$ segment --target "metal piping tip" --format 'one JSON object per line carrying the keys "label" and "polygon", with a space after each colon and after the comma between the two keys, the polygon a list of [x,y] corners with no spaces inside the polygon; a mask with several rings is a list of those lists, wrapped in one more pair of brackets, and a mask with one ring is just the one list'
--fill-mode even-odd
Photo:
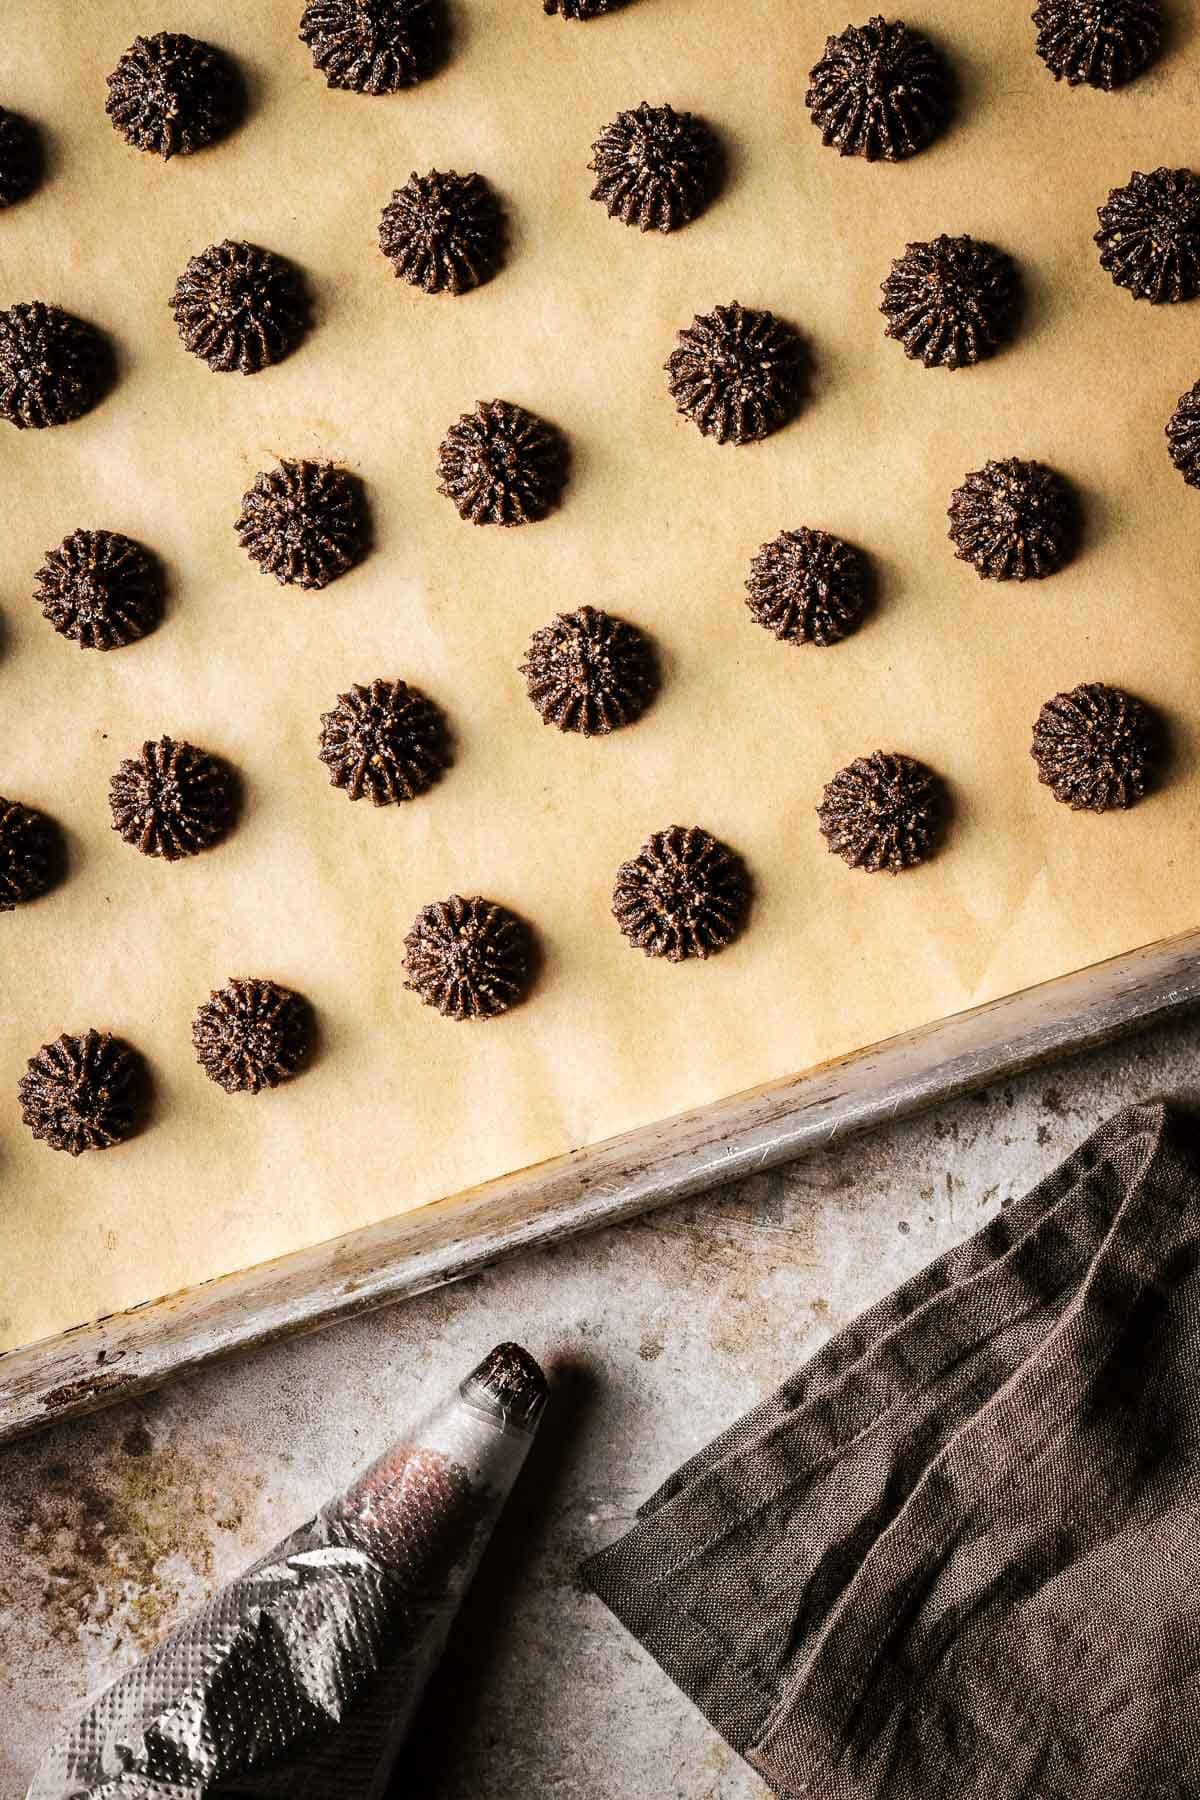
{"label": "metal piping tip", "polygon": [[461,1384],[462,1397],[475,1404],[498,1413],[506,1426],[532,1433],[538,1425],[548,1397],[548,1385],[544,1373],[532,1356],[519,1345],[508,1342],[496,1346]]}

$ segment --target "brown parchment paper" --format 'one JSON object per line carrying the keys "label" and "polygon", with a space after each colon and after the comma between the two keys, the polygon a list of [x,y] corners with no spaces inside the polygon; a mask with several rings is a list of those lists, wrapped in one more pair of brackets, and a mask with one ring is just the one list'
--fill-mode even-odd
{"label": "brown parchment paper", "polygon": [[[1200,504],[1169,464],[1161,430],[1178,394],[1200,374],[1200,304],[1152,309],[1114,287],[1095,259],[1095,206],[1133,169],[1195,162],[1199,52],[1191,0],[1171,0],[1172,44],[1158,69],[1115,97],[1057,86],[1034,56],[1027,0],[919,0],[906,15],[941,39],[962,78],[958,122],[940,144],[906,165],[873,166],[824,150],[803,106],[805,76],[847,0],[643,0],[586,26],[544,17],[538,0],[455,0],[454,59],[428,86],[387,100],[330,92],[295,37],[300,1],[7,0],[0,54],[0,100],[43,121],[51,165],[41,194],[0,216],[0,302],[44,296],[97,321],[117,341],[121,379],[94,414],[58,431],[0,431],[0,792],[50,810],[68,831],[71,878],[52,897],[0,918],[0,1345],[12,1346],[326,1237],[1193,925]],[[812,346],[813,396],[799,420],[760,447],[717,447],[674,413],[661,369],[680,324],[732,297],[791,318]],[[1021,260],[1030,292],[1025,329],[1011,350],[971,372],[926,371],[883,338],[877,287],[906,240],[947,230],[992,238]],[[752,929],[713,963],[669,967],[631,951],[608,916],[612,874],[650,830],[698,821],[741,849],[757,883]],[[311,279],[318,323],[293,359],[253,379],[214,375],[180,348],[166,302],[187,255],[229,234],[292,256]],[[1128,816],[1073,817],[1036,784],[1027,744],[1042,699],[1085,678],[1125,684],[1165,709],[1175,744],[1169,784]],[[645,721],[607,741],[578,742],[540,725],[515,670],[532,629],[584,601],[608,607],[649,629],[662,649],[665,689]],[[588,199],[590,142],[612,114],[645,98],[702,110],[730,149],[727,191],[702,221],[664,241],[624,229]],[[104,76],[135,33],[169,26],[217,41],[240,61],[250,85],[247,122],[221,147],[164,165],[125,146],[104,118]],[[362,475],[373,509],[375,548],[361,568],[317,596],[278,588],[242,556],[232,529],[242,491],[278,455],[331,457]],[[402,990],[401,939],[419,905],[457,889],[501,899],[537,924],[545,966],[528,1005],[474,1028],[446,1022]],[[982,584],[946,543],[945,504],[964,471],[1006,453],[1041,457],[1069,474],[1085,497],[1087,542],[1072,568],[1040,586]],[[434,490],[435,446],[458,413],[499,394],[555,419],[573,445],[574,476],[560,513],[514,533],[469,528]],[[420,802],[380,812],[333,791],[315,754],[318,716],[350,682],[402,674],[445,706],[457,740],[453,771]],[[157,1091],[149,1128],[125,1147],[72,1162],[30,1139],[13,1097],[26,1057],[47,1038],[93,1024],[123,1033],[146,1053]],[[956,809],[944,854],[897,881],[852,872],[826,853],[812,814],[823,783],[846,760],[879,746],[909,750],[946,773]],[[496,281],[467,298],[429,297],[395,281],[374,240],[379,209],[413,168],[480,169],[512,213],[511,261]],[[118,759],[165,731],[231,758],[246,784],[243,821],[224,848],[172,867],[145,860],[109,831],[106,782]],[[169,613],[157,633],[126,651],[86,655],[52,633],[29,596],[42,553],[79,525],[119,528],[154,547],[170,571]],[[753,625],[742,603],[747,560],[777,530],[807,522],[849,536],[878,561],[880,607],[858,636],[829,651],[789,649]],[[225,1097],[194,1064],[188,1033],[194,1006],[229,975],[255,973],[301,988],[320,1015],[320,1050],[303,1078],[259,1099]]]}

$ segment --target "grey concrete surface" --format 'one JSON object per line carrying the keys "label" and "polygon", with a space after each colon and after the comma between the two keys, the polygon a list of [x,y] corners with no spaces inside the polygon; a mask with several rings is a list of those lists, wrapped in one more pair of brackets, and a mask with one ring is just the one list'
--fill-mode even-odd
{"label": "grey concrete surface", "polygon": [[426,1708],[403,1793],[448,1800],[749,1800],[767,1792],[576,1579],[580,1558],[619,1535],[637,1505],[675,1465],[775,1384],[874,1299],[979,1225],[1008,1198],[1026,1189],[1120,1104],[1162,1093],[1193,1098],[1200,1021],[1192,1019],[1019,1081],[587,1239],[523,1257],[485,1275],[346,1326],[227,1364],[147,1398],[0,1452],[0,1800],[18,1800],[55,1722],[132,1661],[193,1604],[303,1518],[498,1340],[514,1336],[555,1368],[556,1404],[468,1603]]}

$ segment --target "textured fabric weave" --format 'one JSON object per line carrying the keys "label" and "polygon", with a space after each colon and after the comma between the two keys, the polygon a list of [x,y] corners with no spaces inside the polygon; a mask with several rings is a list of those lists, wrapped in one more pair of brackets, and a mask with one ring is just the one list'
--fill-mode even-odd
{"label": "textured fabric weave", "polygon": [[1025,1198],[863,1316],[778,1391],[684,1466],[648,1502],[630,1534],[584,1566],[588,1582],[721,1732],[781,1794],[843,1800],[1193,1800],[1200,1791],[1200,1195],[1194,1126],[1158,1103],[1119,1113]]}

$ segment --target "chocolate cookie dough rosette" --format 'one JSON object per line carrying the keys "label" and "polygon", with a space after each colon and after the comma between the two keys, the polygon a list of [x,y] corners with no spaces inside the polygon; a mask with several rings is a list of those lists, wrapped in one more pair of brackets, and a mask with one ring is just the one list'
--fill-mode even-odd
{"label": "chocolate cookie dough rosette", "polygon": [[951,73],[939,50],[925,35],[901,22],[875,15],[863,26],[852,26],[828,38],[823,56],[811,70],[805,101],[825,146],[837,148],[840,154],[893,162],[916,155],[943,133],[954,105]]}
{"label": "chocolate cookie dough rosette", "polygon": [[445,1017],[461,1022],[491,1019],[507,1012],[525,998],[532,981],[535,957],[533,936],[525,921],[501,904],[484,897],[452,894],[445,900],[422,907],[405,939],[405,987]]}
{"label": "chocolate cookie dough rosette", "polygon": [[545,722],[565,733],[605,736],[637,720],[653,700],[658,688],[657,662],[650,640],[635,626],[604,611],[586,606],[559,616],[533,634],[520,671],[526,678],[528,697]]}
{"label": "chocolate cookie dough rosette", "polygon": [[1034,726],[1031,749],[1041,783],[1048,787],[1058,802],[1074,811],[1105,812],[1128,809],[1154,787],[1163,760],[1164,735],[1159,715],[1144,701],[1120,688],[1092,682],[1055,695],[1043,705]]}
{"label": "chocolate cookie dough rosette", "polygon": [[78,1034],[65,1033],[32,1056],[17,1088],[22,1118],[36,1140],[76,1158],[84,1152],[111,1148],[134,1135],[141,1121],[147,1089],[146,1069],[140,1054],[124,1040],[109,1033],[90,1029]]}
{"label": "chocolate cookie dough rosette", "polygon": [[699,316],[677,333],[678,343],[665,365],[670,393],[680,414],[692,420],[703,435],[711,437],[719,444],[745,445],[766,438],[789,422],[800,408],[806,381],[806,352],[798,332],[768,310],[746,308],[736,301]]}
{"label": "chocolate cookie dough rosette", "polygon": [[636,855],[619,869],[613,891],[612,912],[624,936],[646,955],[676,963],[692,959],[704,960],[724,950],[744,929],[751,906],[752,884],[745,862],[737,852],[701,827],[673,825],[650,836]]}
{"label": "chocolate cookie dough rosette", "polygon": [[946,794],[940,778],[920,760],[902,753],[879,750],[857,759],[837,772],[826,787],[816,815],[830,853],[838,856],[852,868],[870,873],[887,872],[896,875],[925,863],[937,849],[946,825]]}

